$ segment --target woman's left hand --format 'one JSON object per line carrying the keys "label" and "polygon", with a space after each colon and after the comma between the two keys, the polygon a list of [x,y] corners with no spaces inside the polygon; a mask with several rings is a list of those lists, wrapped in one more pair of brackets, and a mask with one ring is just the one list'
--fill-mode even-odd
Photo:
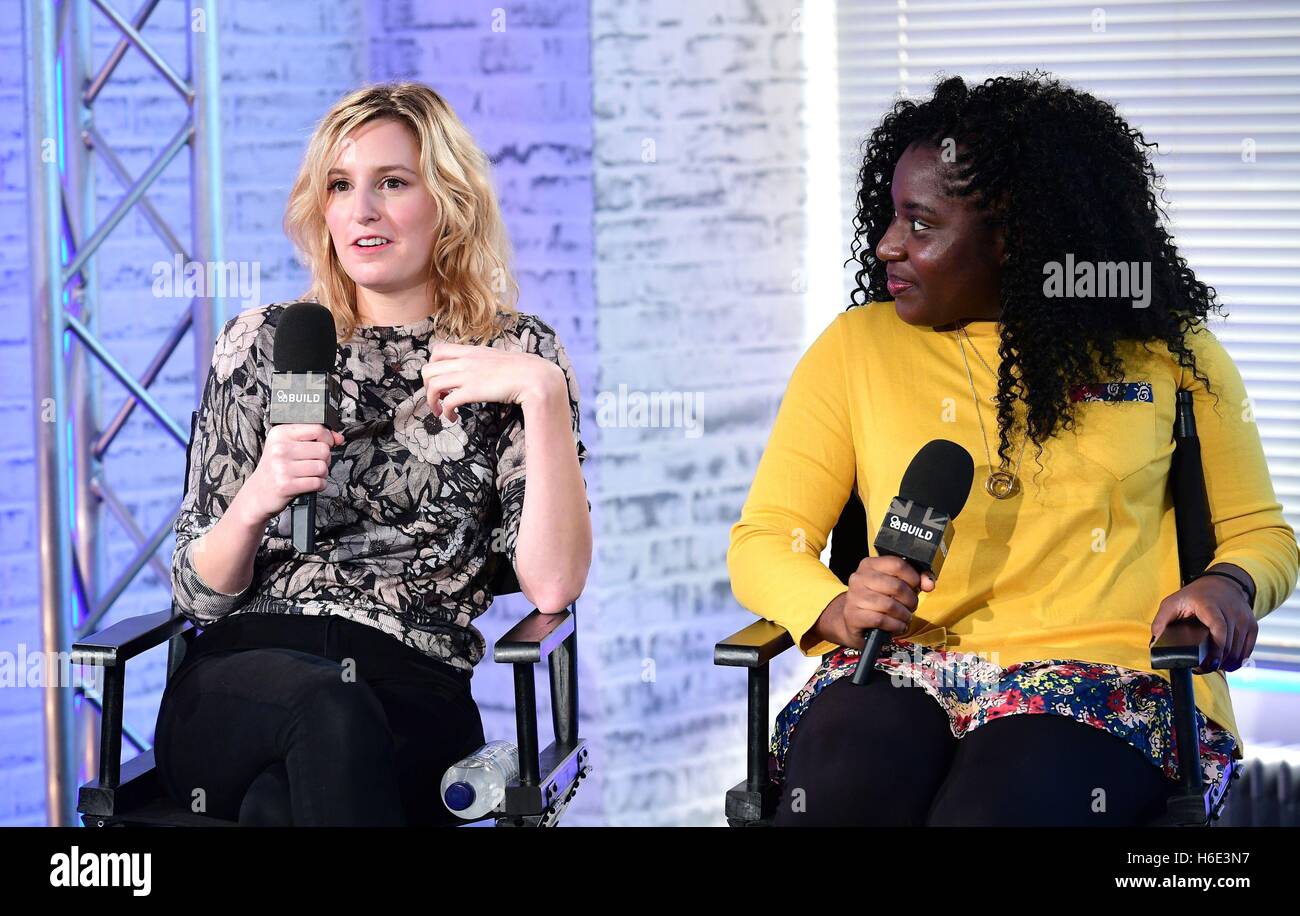
{"label": "woman's left hand", "polygon": [[1219,670],[1226,671],[1237,670],[1253,651],[1258,631],[1258,623],[1241,587],[1223,576],[1208,575],[1194,580],[1163,600],[1152,623],[1152,641],[1159,637],[1170,623],[1183,619],[1194,618],[1200,621],[1210,630],[1211,642],[1204,665],[1193,670],[1198,674]]}
{"label": "woman's left hand", "polygon": [[567,380],[558,365],[536,354],[506,351],[485,345],[468,345],[443,342],[431,345],[429,361],[420,369],[432,413],[451,423],[459,422],[458,407],[468,403],[514,403],[523,405],[531,399],[563,391],[567,395]]}

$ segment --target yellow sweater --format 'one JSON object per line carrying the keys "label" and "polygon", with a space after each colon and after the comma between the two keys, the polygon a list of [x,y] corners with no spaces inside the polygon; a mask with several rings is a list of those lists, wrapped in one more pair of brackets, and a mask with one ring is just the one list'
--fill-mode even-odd
{"label": "yellow sweater", "polygon": [[[1150,625],[1162,600],[1180,588],[1174,519],[1168,488],[1176,388],[1192,389],[1219,562],[1231,562],[1248,572],[1257,586],[1253,612],[1259,619],[1280,605],[1295,587],[1300,560],[1295,533],[1282,516],[1237,367],[1208,328],[1188,336],[1188,343],[1219,402],[1159,344],[1121,343],[1126,381],[1150,381],[1155,401],[1076,403],[1077,425],[1046,442],[1039,472],[1032,442],[1023,452],[1018,496],[997,501],[983,489],[989,466],[956,333],[906,324],[887,301],[850,309],[836,317],[794,369],[740,519],[731,530],[728,564],[733,592],[741,605],[787,629],[804,655],[822,655],[835,647],[808,634],[824,607],[847,589],[818,559],[856,479],[872,538],[918,448],[933,438],[946,438],[967,448],[975,460],[975,479],[968,502],[954,522],[953,544],[934,592],[922,593],[907,638],[936,647],[983,654],[1002,667],[1030,659],[1075,659],[1150,671]],[[996,380],[971,350],[972,346],[995,373],[999,367],[997,323],[983,320],[968,325],[966,350],[995,467],[997,460]],[[1223,673],[1195,677],[1196,704],[1208,718],[1230,730],[1242,747]],[[1023,439],[1013,431],[1010,454],[1013,465]]]}

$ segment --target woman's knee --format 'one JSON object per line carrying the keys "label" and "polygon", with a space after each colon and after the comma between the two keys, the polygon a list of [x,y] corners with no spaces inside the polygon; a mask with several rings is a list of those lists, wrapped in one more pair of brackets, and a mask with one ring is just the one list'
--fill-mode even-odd
{"label": "woman's knee", "polygon": [[284,756],[295,825],[398,825],[404,823],[398,785],[395,744],[382,704],[364,681],[348,681],[337,678],[322,678],[309,695],[295,703]]}
{"label": "woman's knee", "polygon": [[943,777],[955,744],[946,715],[933,698],[909,681],[899,685],[878,673],[867,686],[856,686],[846,676],[821,691],[795,727],[786,769],[786,783],[775,823],[782,826],[846,824],[873,825],[921,823],[935,789]]}
{"label": "woman's knee", "polygon": [[260,774],[246,790],[240,806],[238,821],[243,826],[293,826],[290,781],[283,761],[276,761]]}
{"label": "woman's knee", "polygon": [[323,672],[303,694],[295,708],[291,726],[293,738],[329,747],[331,751],[362,750],[380,744],[391,748],[392,737],[384,707],[372,689],[363,680],[346,680],[342,677]]}
{"label": "woman's knee", "polygon": [[960,740],[948,777],[938,791],[926,822],[933,826],[1109,826],[1142,824],[1159,814],[1173,785],[1142,753],[1111,733],[1064,715],[1045,714],[1016,714],[980,725]]}

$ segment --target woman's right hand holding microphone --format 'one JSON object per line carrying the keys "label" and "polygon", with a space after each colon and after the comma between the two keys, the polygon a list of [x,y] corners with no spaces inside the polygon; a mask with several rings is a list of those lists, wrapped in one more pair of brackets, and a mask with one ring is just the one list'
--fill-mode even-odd
{"label": "woman's right hand holding microphone", "polygon": [[282,512],[299,494],[320,492],[325,489],[328,478],[332,450],[344,441],[343,435],[319,424],[287,423],[271,426],[255,469],[240,489],[237,496],[244,516],[251,524],[263,526]]}
{"label": "woman's right hand holding microphone", "polygon": [[893,636],[907,632],[918,604],[919,591],[932,591],[936,582],[931,575],[918,573],[905,559],[892,556],[869,556],[864,558],[848,579],[848,591],[836,597],[823,611],[813,629],[813,634],[821,640],[861,650],[864,646],[867,631],[881,628]]}

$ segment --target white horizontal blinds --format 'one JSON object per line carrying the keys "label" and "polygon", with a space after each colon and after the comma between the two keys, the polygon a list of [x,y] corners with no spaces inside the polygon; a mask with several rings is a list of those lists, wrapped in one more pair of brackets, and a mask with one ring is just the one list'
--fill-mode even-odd
{"label": "white horizontal blinds", "polygon": [[[1231,318],[1211,325],[1233,357],[1246,382],[1278,495],[1292,528],[1300,525],[1300,3],[1290,0],[1166,0],[1162,2],[983,2],[979,0],[838,0],[839,98],[845,238],[850,241],[861,142],[899,93],[927,97],[937,74],[960,75],[969,82],[1038,67],[1115,104],[1130,123],[1161,144],[1155,165],[1166,177],[1165,199],[1172,233],[1199,278],[1215,287]],[[1262,623],[1256,661],[1300,664],[1300,595],[1294,595]]]}

